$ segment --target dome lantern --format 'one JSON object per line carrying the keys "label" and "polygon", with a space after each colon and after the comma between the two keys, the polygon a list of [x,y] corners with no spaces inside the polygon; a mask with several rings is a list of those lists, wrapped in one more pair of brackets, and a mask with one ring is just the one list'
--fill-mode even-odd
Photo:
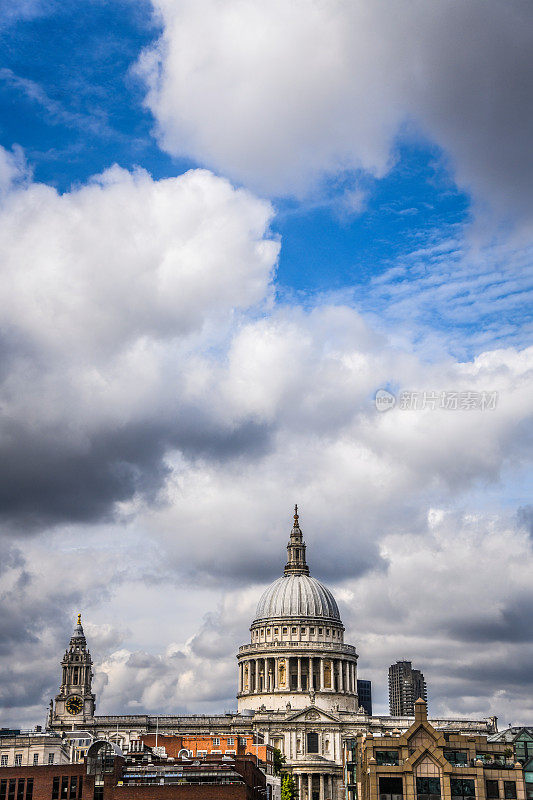
{"label": "dome lantern", "polygon": [[295,505],[294,521],[287,546],[288,558],[284,571],[284,575],[299,574],[309,575],[309,568],[306,562],[306,547],[301,530],[299,526],[298,506]]}

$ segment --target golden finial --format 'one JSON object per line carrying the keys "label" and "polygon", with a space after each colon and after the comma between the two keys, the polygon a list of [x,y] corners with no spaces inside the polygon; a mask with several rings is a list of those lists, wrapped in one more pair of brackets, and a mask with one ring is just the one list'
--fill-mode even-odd
{"label": "golden finial", "polygon": [[294,511],[295,511],[294,516],[295,523],[297,526],[299,517],[298,516],[298,508],[297,504],[295,504]]}
{"label": "golden finial", "polygon": [[77,620],[77,625],[81,625],[81,613],[78,613]]}

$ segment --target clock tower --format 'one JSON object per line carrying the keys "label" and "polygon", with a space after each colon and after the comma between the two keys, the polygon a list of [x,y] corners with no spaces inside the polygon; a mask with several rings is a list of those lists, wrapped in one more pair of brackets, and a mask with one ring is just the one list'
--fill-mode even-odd
{"label": "clock tower", "polygon": [[92,676],[92,661],[81,622],[81,614],[78,614],[77,623],[75,627],[68,647],[61,662],[62,668],[62,679],[59,693],[51,703],[48,724],[49,728],[64,727],[67,723],[78,725],[93,719],[95,708],[95,695],[91,692]]}

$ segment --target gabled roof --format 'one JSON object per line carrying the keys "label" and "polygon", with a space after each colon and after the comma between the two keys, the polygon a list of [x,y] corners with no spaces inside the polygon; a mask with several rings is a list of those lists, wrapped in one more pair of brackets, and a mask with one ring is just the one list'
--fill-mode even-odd
{"label": "gabled roof", "polygon": [[529,726],[522,726],[520,727],[517,726],[511,727],[487,737],[489,742],[498,742],[513,743],[519,740],[527,740],[525,741],[533,740],[533,727]]}
{"label": "gabled roof", "polygon": [[412,768],[426,756],[441,767],[443,773],[452,773],[452,766],[443,755],[442,752],[437,751],[437,745],[433,745],[429,747],[421,746],[414,751],[404,763],[409,765]]}
{"label": "gabled roof", "polygon": [[340,721],[338,716],[329,711],[326,711],[313,705],[310,705],[303,709],[298,710],[286,717],[286,721],[293,721],[298,720],[311,723],[329,721],[337,723]]}

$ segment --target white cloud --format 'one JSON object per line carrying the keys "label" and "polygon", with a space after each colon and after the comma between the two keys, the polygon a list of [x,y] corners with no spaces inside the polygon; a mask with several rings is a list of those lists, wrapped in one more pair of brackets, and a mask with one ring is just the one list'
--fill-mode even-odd
{"label": "white cloud", "polygon": [[152,0],[165,28],[159,43],[144,53],[138,68],[148,84],[147,104],[155,116],[159,141],[170,153],[189,156],[261,191],[280,194],[306,192],[322,175],[346,169],[362,169],[380,177],[390,166],[392,142],[403,124],[412,122],[446,150],[459,181],[481,199],[492,203],[506,216],[530,217],[531,141],[532,128],[530,75],[532,46],[531,7],[526,3],[492,3],[489,11],[485,2],[451,3],[446,0],[378,3],[343,0],[299,0],[295,2],[239,0],[221,3],[214,0]]}
{"label": "white cloud", "polygon": [[[243,642],[262,585],[280,574],[292,504],[299,502],[312,572],[332,585],[343,599],[346,623],[369,671],[377,676],[397,650],[428,661],[441,708],[478,710],[493,702],[483,683],[474,700],[465,701],[486,661],[484,653],[463,660],[464,678],[444,660],[446,646],[476,636],[498,650],[500,667],[507,644],[516,656],[511,709],[528,680],[519,671],[529,639],[509,639],[518,618],[532,618],[525,576],[531,557],[531,539],[501,512],[493,523],[478,494],[526,470],[533,350],[497,349],[460,364],[448,355],[428,361],[374,328],[348,303],[318,301],[307,306],[274,304],[270,282],[280,245],[268,235],[272,206],[202,170],[164,182],[116,169],[60,197],[51,187],[32,184],[10,190],[1,212],[4,286],[0,397],[3,409],[1,494],[5,521],[11,526],[2,555],[2,685],[11,687],[3,705],[29,722],[53,693],[59,676],[58,664],[75,612],[81,609],[94,644],[101,710],[227,708],[235,691],[234,649]],[[498,391],[498,407],[485,411],[376,411],[372,396],[380,386],[425,391]],[[457,575],[460,585],[455,601],[442,604]],[[416,584],[416,567],[427,575],[427,587]],[[465,629],[463,607],[467,606],[475,627]],[[468,577],[473,561],[481,572]],[[512,592],[503,576],[512,574]]]}
{"label": "white cloud", "polygon": [[[80,513],[79,519],[91,515],[93,502],[105,514],[111,486],[124,488],[111,501],[131,496],[144,471],[149,484],[156,474],[168,426],[188,438],[197,435],[188,421],[197,412],[187,404],[187,361],[192,348],[219,347],[235,317],[247,309],[266,305],[280,244],[268,235],[272,207],[205,171],[192,171],[178,178],[154,181],[143,170],[133,173],[114,167],[87,184],[60,196],[53,188],[36,183],[10,191],[0,211],[1,289],[3,370],[0,395],[4,415],[3,462],[9,465],[9,486],[5,482],[5,506],[22,505],[30,518],[48,505],[51,518]],[[71,502],[70,478],[80,482],[81,495]],[[95,457],[87,476],[79,458],[87,465]],[[147,455],[151,466],[145,471],[141,463]],[[29,475],[27,463],[34,463],[33,477]]]}
{"label": "white cloud", "polygon": [[74,356],[104,353],[107,359],[142,339],[168,339],[201,330],[207,315],[216,316],[263,301],[277,256],[278,244],[265,238],[273,210],[244,191],[235,191],[227,182],[204,171],[192,171],[177,178],[154,181],[143,170],[132,174],[115,166],[86,185],[62,195],[46,185],[36,184],[12,194],[2,213],[1,235],[4,324],[17,330],[29,345],[38,341],[40,349],[64,349],[66,339]]}

